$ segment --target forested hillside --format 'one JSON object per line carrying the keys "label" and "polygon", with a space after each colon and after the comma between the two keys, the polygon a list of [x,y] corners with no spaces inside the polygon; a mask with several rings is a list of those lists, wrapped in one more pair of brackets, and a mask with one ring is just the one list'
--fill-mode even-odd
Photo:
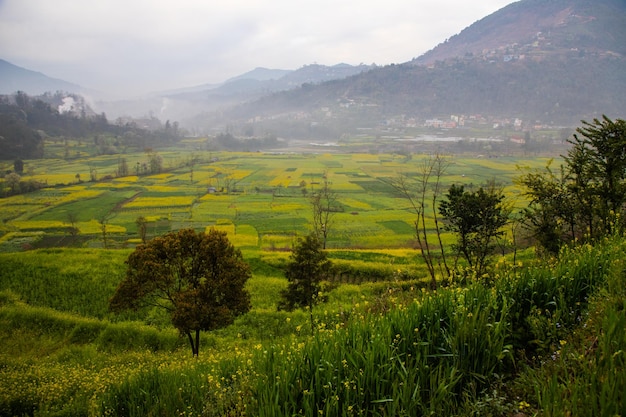
{"label": "forested hillside", "polygon": [[[22,92],[18,92],[14,95],[0,96],[0,160],[41,158],[44,154],[44,138],[53,138],[61,140],[72,138],[91,138],[102,153],[116,152],[115,148],[123,146],[143,147],[175,142],[179,137],[176,123],[171,125],[168,121],[164,127],[151,130],[140,128],[135,123],[117,124],[109,123],[105,114],[95,114],[82,97],[74,94],[55,93],[32,97]],[[157,119],[157,127],[162,125]]]}

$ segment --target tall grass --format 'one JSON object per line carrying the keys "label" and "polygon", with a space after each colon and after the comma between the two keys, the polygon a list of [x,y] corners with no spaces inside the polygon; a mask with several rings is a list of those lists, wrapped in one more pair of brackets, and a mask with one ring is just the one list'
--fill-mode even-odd
{"label": "tall grass", "polygon": [[[626,270],[623,258],[616,256],[612,260],[611,269],[606,273],[607,284],[599,291],[590,296],[590,307],[581,324],[569,338],[561,340],[542,361],[539,367],[526,369],[519,381],[520,391],[528,398],[532,398],[533,405],[547,416],[609,416],[626,415]],[[616,254],[623,253],[623,243],[614,247]]]}
{"label": "tall grass", "polygon": [[[135,323],[114,323],[22,304],[17,291],[3,291],[0,296],[0,327],[5,344],[0,347],[0,376],[5,390],[0,391],[0,415],[89,415],[322,416],[514,415],[518,411],[548,415],[624,415],[626,327],[626,277],[623,257],[626,241],[613,238],[597,245],[562,251],[559,259],[526,269],[503,270],[488,286],[479,281],[466,287],[441,288],[435,292],[408,287],[401,291],[390,282],[340,286],[328,297],[334,304],[315,308],[316,332],[308,332],[306,311],[289,314],[272,310],[271,293],[285,284],[275,269],[256,257],[254,270],[270,274],[266,288],[260,276],[251,288],[263,306],[231,327],[203,337],[207,352],[198,360],[191,360],[185,347],[175,350],[179,340],[172,329],[163,332]],[[502,389],[504,383],[515,379],[519,381]]]}
{"label": "tall grass", "polygon": [[[489,288],[476,283],[467,288],[442,289],[384,315],[358,315],[346,326],[329,327],[320,322],[316,335],[305,345],[273,346],[259,359],[261,377],[253,387],[256,399],[252,415],[342,415],[451,415],[484,397],[490,386],[501,380],[502,375],[514,376],[520,364],[515,362],[534,354],[545,360],[547,352],[556,350],[582,321],[591,295],[606,283],[624,250],[624,242],[615,240],[594,247],[588,246],[563,252],[560,261],[509,275]],[[624,377],[613,375],[612,389],[603,389],[598,393],[603,405],[598,408],[603,411],[620,406],[605,407],[610,400],[623,405]],[[623,366],[620,348],[623,334],[614,334],[599,358],[608,366]],[[617,333],[623,323],[619,318],[607,315],[605,332]],[[553,400],[542,394],[542,405]]]}

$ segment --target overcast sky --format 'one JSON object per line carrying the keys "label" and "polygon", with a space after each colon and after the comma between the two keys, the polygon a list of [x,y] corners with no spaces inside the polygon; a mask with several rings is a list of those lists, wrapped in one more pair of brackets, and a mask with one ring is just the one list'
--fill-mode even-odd
{"label": "overcast sky", "polygon": [[502,8],[515,0],[351,0],[219,0],[0,0],[0,58],[17,65],[90,88],[125,95],[220,82],[258,67],[292,69],[315,63],[329,65],[344,63],[355,65],[361,63],[383,65],[406,62],[431,49],[476,21]]}

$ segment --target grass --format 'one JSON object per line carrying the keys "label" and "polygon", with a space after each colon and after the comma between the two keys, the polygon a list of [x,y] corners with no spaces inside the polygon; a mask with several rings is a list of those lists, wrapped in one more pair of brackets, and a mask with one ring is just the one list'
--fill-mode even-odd
{"label": "grass", "polygon": [[[312,335],[306,311],[276,312],[276,295],[286,284],[280,268],[286,260],[286,253],[245,250],[254,274],[248,285],[254,309],[227,328],[203,335],[200,358],[192,360],[184,340],[152,311],[138,312],[133,321],[114,322],[102,312],[81,313],[58,306],[56,297],[41,294],[68,280],[67,294],[85,293],[86,299],[72,302],[98,305],[106,290],[87,290],[96,281],[113,282],[127,252],[77,249],[45,250],[0,256],[4,273],[0,278],[0,335],[5,342],[0,347],[0,415],[256,415],[346,415],[513,415],[517,413],[551,415],[618,415],[623,412],[626,365],[622,352],[626,346],[623,330],[626,323],[624,252],[626,241],[615,238],[599,244],[564,251],[557,260],[521,268],[502,261],[487,286],[482,282],[444,288],[432,293],[419,286],[419,281],[386,281],[339,285],[328,292],[328,302],[314,309],[316,331]],[[329,251],[332,261],[381,268],[390,263],[410,267],[414,251],[396,250]],[[32,277],[24,282],[13,279],[6,269]],[[35,286],[30,281],[42,281],[47,274],[48,286]],[[160,322],[161,329],[144,323]]]}

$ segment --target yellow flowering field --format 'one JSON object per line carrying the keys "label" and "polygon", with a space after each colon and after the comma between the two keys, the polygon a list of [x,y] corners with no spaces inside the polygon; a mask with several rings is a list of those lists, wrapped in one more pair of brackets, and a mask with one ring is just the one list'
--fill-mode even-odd
{"label": "yellow flowering field", "polygon": [[194,200],[194,196],[181,196],[159,197],[141,197],[141,196],[129,202],[124,205],[125,208],[133,208],[156,207],[170,207],[187,206],[191,206]]}
{"label": "yellow flowering field", "polygon": [[[82,234],[97,234],[102,233],[102,225],[96,220],[94,219],[87,222],[78,222],[77,226]],[[106,227],[107,234],[114,233],[121,234],[126,233],[126,228],[122,226],[116,225],[109,222]]]}
{"label": "yellow flowering field", "polygon": [[236,225],[231,223],[221,225],[219,221],[218,224],[206,227],[206,231],[207,231],[213,228],[217,230],[224,231],[227,233],[227,237],[235,247],[242,247],[247,246],[254,247],[258,247],[258,232],[253,226],[244,224],[240,225]]}
{"label": "yellow flowering field", "polygon": [[135,175],[130,175],[132,176],[127,176],[115,178],[112,180],[115,182],[129,182],[134,183],[138,181],[139,179],[139,177]]}
{"label": "yellow flowering field", "polygon": [[355,209],[365,210],[369,210],[372,209],[372,206],[366,202],[353,198],[340,198],[341,203]]}
{"label": "yellow flowering field", "polygon": [[160,174],[154,174],[147,177],[148,179],[157,180],[163,180],[167,179],[173,175],[170,173],[162,173]]}
{"label": "yellow flowering field", "polygon": [[58,221],[45,221],[42,220],[38,221],[15,221],[11,223],[22,231],[33,230],[59,229],[69,227],[69,225],[64,222]]}

